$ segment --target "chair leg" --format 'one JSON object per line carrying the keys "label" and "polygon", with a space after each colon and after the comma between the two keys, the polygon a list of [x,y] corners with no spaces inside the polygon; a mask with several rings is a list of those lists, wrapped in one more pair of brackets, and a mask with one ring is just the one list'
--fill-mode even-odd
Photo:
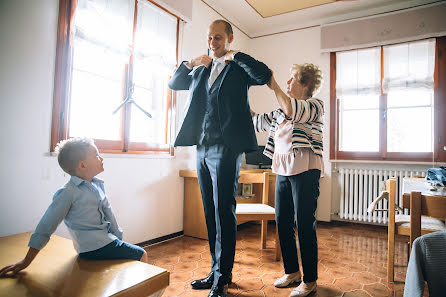
{"label": "chair leg", "polygon": [[394,260],[395,240],[395,235],[393,232],[389,232],[388,235],[388,245],[387,264],[387,281],[390,282],[394,282]]}
{"label": "chair leg", "polygon": [[261,249],[265,249],[266,248],[267,232],[267,227],[268,221],[266,220],[262,220],[261,225]]}

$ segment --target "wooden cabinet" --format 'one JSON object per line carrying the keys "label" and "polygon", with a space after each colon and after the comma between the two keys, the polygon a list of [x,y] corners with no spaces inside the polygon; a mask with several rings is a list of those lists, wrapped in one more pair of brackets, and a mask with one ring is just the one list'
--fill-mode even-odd
{"label": "wooden cabinet", "polygon": [[[192,170],[180,170],[180,176],[184,178],[184,231],[184,235],[205,239],[207,239],[207,232],[203,207],[196,171]],[[259,179],[263,179],[263,173],[268,171],[268,196],[265,202],[274,208],[275,181],[276,177],[270,170],[241,170],[239,182],[244,183],[253,183],[253,192],[254,196],[250,198],[237,199],[237,203],[263,203],[263,180],[260,184]],[[240,221],[237,223],[244,223]]]}

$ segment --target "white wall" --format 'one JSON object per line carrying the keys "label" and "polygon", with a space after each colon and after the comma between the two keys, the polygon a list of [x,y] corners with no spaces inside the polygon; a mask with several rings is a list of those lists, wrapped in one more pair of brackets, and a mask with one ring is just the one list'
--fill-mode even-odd
{"label": "white wall", "polygon": [[[299,64],[307,62],[315,64],[319,66],[323,72],[324,82],[321,90],[317,97],[324,101],[325,107],[324,152],[323,159],[324,159],[325,173],[321,181],[320,187],[321,193],[318,201],[317,220],[330,221],[331,203],[331,165],[328,161],[329,129],[329,54],[320,54],[320,27],[300,30],[252,39],[249,44],[251,52],[255,58],[260,60],[267,64],[273,71],[277,81],[284,91],[286,88],[286,82],[290,76],[290,69],[293,64]],[[251,108],[258,113],[270,112],[278,107],[276,99],[273,92],[266,87],[250,89],[250,100]],[[258,139],[260,144],[265,144],[268,133],[263,132],[258,134]]]}
{"label": "white wall", "polygon": [[[49,155],[56,38],[58,10],[58,0],[0,0],[0,134],[1,138],[0,163],[2,167],[0,174],[0,236],[4,236],[33,230],[49,204],[55,191],[69,179],[58,166],[56,157]],[[180,169],[195,169],[195,150],[191,148],[176,149],[175,158],[154,158],[138,155],[127,156],[117,155],[103,155],[105,172],[98,176],[105,180],[106,191],[118,220],[124,231],[124,239],[134,244],[183,230],[183,182],[178,173]],[[193,22],[186,24],[183,41],[183,58],[188,59],[206,53],[206,29],[211,21],[220,17],[200,1],[195,0],[193,7]],[[243,50],[247,48],[248,38],[236,30],[234,45]],[[178,99],[178,111],[182,110],[188,92],[183,92]],[[62,224],[56,234],[67,236],[66,227]]]}

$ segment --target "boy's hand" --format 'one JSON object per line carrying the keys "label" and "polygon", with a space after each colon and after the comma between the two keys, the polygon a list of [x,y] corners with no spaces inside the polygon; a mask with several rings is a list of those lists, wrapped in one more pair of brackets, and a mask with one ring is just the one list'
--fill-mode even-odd
{"label": "boy's hand", "polygon": [[26,263],[25,260],[25,259],[22,260],[14,264],[9,265],[5,267],[0,270],[0,278],[2,277],[15,276],[22,270],[29,266],[30,263]]}

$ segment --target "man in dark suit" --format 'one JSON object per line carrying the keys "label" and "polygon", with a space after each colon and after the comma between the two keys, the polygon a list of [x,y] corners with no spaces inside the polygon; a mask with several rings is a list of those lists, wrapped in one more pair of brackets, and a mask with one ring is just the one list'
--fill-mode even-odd
{"label": "man in dark suit", "polygon": [[209,297],[226,296],[227,284],[231,282],[231,273],[234,261],[237,225],[235,211],[236,204],[235,195],[238,182],[242,153],[257,150],[257,142],[251,118],[248,96],[249,86],[266,84],[270,79],[272,74],[267,66],[244,53],[231,51],[229,46],[233,40],[232,26],[224,20],[216,20],[208,28],[208,46],[212,53],[213,58],[203,55],[181,64],[176,71],[169,83],[169,87],[174,90],[190,90],[190,104],[175,142],[175,146],[188,146],[197,145],[197,173],[203,202],[212,261],[212,270],[207,277],[191,282],[193,289],[211,289]]}

